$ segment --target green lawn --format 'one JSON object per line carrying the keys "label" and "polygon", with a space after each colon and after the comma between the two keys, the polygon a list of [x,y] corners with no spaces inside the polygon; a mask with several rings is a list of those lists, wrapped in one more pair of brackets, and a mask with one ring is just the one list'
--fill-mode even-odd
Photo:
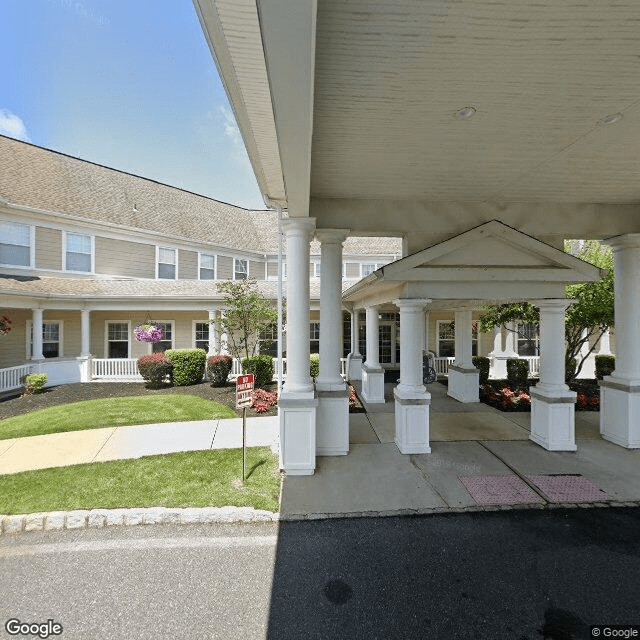
{"label": "green lawn", "polygon": [[277,456],[268,448],[252,448],[247,450],[248,477],[242,487],[242,449],[210,450],[144,457],[139,459],[104,462],[24,472],[0,477],[0,514],[13,514],[60,510],[161,506],[169,507],[248,506],[271,511],[278,511],[280,482]]}
{"label": "green lawn", "polygon": [[142,396],[105,398],[61,405],[34,411],[0,421],[0,440],[4,439],[98,428],[104,427],[225,418],[236,418],[235,412],[227,406],[197,396],[177,394],[168,394],[159,396]]}

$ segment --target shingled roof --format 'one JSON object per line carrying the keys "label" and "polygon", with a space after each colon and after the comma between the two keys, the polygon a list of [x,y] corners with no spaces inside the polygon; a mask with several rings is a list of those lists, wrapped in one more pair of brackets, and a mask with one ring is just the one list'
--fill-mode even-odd
{"label": "shingled roof", "polygon": [[[272,211],[248,210],[158,182],[0,135],[0,196],[11,203],[79,217],[91,221],[112,223],[146,231],[165,232],[198,242],[206,242],[221,247],[270,254],[277,253],[277,214]],[[345,253],[360,254],[401,254],[401,241],[396,238],[349,238],[345,244]],[[312,254],[320,253],[318,244],[312,248]]]}

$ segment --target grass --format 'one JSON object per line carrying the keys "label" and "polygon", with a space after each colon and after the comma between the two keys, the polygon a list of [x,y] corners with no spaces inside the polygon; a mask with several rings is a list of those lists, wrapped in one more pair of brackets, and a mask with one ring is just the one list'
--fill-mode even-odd
{"label": "grass", "polygon": [[278,511],[280,481],[277,456],[267,447],[247,449],[247,463],[248,477],[242,487],[242,449],[211,450],[144,457],[139,459],[87,464],[17,473],[0,477],[0,514],[13,514],[60,510],[162,506],[166,507],[247,506],[273,511]]}
{"label": "grass", "polygon": [[153,396],[135,396],[97,399],[61,405],[34,411],[0,421],[0,440],[11,438],[22,437],[114,426],[137,425],[157,423],[227,418],[235,418],[236,414],[230,407],[197,396],[176,394]]}

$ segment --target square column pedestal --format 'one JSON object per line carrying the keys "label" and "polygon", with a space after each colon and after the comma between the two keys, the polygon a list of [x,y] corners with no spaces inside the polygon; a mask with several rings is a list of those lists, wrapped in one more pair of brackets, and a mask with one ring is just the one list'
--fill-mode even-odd
{"label": "square column pedestal", "polygon": [[362,380],[362,355],[355,355],[351,354],[349,358],[349,367],[347,373],[347,380]]}
{"label": "square column pedestal", "polygon": [[640,380],[630,382],[618,379],[614,375],[605,377],[600,383],[601,400],[600,423],[600,433],[603,438],[626,448],[640,448]]}
{"label": "square column pedestal", "polygon": [[316,455],[329,456],[347,455],[349,450],[349,407],[348,402],[349,392],[346,383],[341,390],[322,390],[318,385],[317,390],[318,403],[316,426]]}
{"label": "square column pedestal", "polygon": [[549,451],[576,451],[575,436],[575,423],[574,406],[577,396],[576,392],[559,390],[549,391],[531,387],[530,391],[531,403],[531,428],[530,439]]}
{"label": "square column pedestal", "polygon": [[431,453],[429,441],[429,407],[431,400],[430,393],[426,392],[422,394],[416,393],[406,394],[412,397],[407,397],[396,387],[394,391],[395,403],[395,436],[394,440],[401,454],[410,454]]}
{"label": "square column pedestal", "polygon": [[450,365],[448,369],[448,388],[447,395],[463,403],[470,403],[479,402],[479,370],[475,367],[470,368],[456,365]]}
{"label": "square column pedestal", "polygon": [[365,363],[362,367],[362,394],[364,401],[370,404],[375,403],[385,403],[384,392],[384,369],[380,367],[370,367]]}
{"label": "square column pedestal", "polygon": [[312,394],[308,397],[301,397],[296,394],[288,394],[284,391],[278,402],[280,427],[280,467],[286,471],[288,475],[312,475],[315,470],[316,444],[316,413],[318,405],[318,399]]}

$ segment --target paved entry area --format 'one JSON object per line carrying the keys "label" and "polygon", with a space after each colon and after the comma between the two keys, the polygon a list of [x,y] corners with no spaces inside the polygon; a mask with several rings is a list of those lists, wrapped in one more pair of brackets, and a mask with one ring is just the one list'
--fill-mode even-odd
{"label": "paved entry area", "polygon": [[640,501],[640,451],[624,449],[601,439],[598,430],[599,413],[595,412],[576,412],[577,452],[548,452],[529,440],[530,413],[504,413],[480,403],[464,405],[446,396],[446,386],[435,382],[429,387],[432,397],[430,417],[432,454],[401,455],[395,444],[393,385],[385,385],[386,404],[365,405],[367,413],[350,414],[350,451],[348,456],[318,458],[315,475],[308,477],[288,476],[283,483],[281,512],[288,515],[352,513],[357,512],[421,512],[485,508],[490,509],[520,505],[542,508],[548,505],[615,504]]}

